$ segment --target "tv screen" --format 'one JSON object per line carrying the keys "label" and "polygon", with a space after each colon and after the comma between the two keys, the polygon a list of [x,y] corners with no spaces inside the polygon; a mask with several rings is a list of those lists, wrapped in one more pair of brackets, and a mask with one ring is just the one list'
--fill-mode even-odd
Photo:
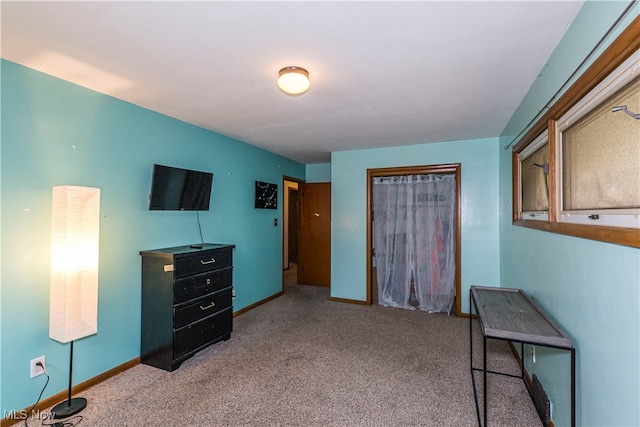
{"label": "tv screen", "polygon": [[213,174],[208,172],[204,172],[154,164],[151,188],[149,210],[209,210]]}

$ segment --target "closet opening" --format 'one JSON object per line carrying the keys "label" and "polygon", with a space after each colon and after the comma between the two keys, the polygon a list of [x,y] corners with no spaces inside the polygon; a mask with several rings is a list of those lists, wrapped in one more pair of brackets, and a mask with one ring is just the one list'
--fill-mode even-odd
{"label": "closet opening", "polygon": [[382,305],[461,315],[460,281],[460,164],[445,164],[407,167],[372,169],[367,170],[367,303],[378,303]]}

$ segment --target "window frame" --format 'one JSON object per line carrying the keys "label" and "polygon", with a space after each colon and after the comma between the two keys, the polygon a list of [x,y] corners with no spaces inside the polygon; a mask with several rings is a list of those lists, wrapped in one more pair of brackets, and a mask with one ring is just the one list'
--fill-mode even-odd
{"label": "window frame", "polygon": [[[523,200],[522,175],[523,172],[522,167],[523,162],[546,145],[548,150],[549,139],[548,130],[546,129],[521,151],[518,158],[518,165],[519,183],[518,198],[519,206],[524,206]],[[539,221],[549,221],[549,211],[531,211],[521,210],[519,218],[526,221],[536,220]],[[547,170],[547,180],[549,180],[550,172]],[[547,196],[550,197],[550,193],[548,188]],[[548,169],[551,163],[547,163],[547,169]],[[551,202],[548,199],[549,207]]]}
{"label": "window frame", "polygon": [[[626,86],[627,84],[640,78],[640,50],[638,50],[611,74],[610,74],[557,121],[557,130],[558,150],[557,175],[562,178],[564,164],[562,152],[563,132],[581,120],[595,109],[599,109],[610,96]],[[603,208],[599,209],[566,209],[564,205],[564,193],[561,185],[558,190],[558,199],[557,204],[559,208],[558,221],[565,222],[587,224],[593,223],[594,219],[590,219],[591,215],[597,215],[598,224],[609,226],[638,228],[640,219],[640,208],[614,209]],[[628,117],[623,117],[624,120],[634,120]]]}
{"label": "window frame", "polygon": [[[513,148],[512,157],[512,198],[513,202],[512,221],[513,225],[622,245],[640,248],[640,228],[625,227],[567,222],[561,217],[559,193],[560,171],[558,166],[560,149],[559,132],[557,128],[560,119],[578,104],[594,89],[640,49],[640,15],[629,25],[593,63],[567,90],[529,130]],[[547,220],[524,220],[521,208],[521,187],[520,176],[521,154],[544,132],[548,132],[549,144],[549,211]]]}

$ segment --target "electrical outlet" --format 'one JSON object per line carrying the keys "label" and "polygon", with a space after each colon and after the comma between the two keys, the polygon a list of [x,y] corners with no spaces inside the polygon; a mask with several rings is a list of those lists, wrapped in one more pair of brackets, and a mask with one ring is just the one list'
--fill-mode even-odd
{"label": "electrical outlet", "polygon": [[[33,378],[40,375],[45,373],[45,356],[43,355],[30,361],[30,378]],[[37,364],[39,361],[42,365],[42,367],[38,366]]]}

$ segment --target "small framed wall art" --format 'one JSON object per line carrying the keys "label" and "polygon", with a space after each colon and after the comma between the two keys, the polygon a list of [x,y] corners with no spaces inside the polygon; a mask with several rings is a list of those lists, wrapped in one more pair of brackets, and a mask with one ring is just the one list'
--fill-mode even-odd
{"label": "small framed wall art", "polygon": [[278,188],[277,184],[268,183],[259,181],[255,181],[255,208],[266,209],[277,209],[277,198]]}

